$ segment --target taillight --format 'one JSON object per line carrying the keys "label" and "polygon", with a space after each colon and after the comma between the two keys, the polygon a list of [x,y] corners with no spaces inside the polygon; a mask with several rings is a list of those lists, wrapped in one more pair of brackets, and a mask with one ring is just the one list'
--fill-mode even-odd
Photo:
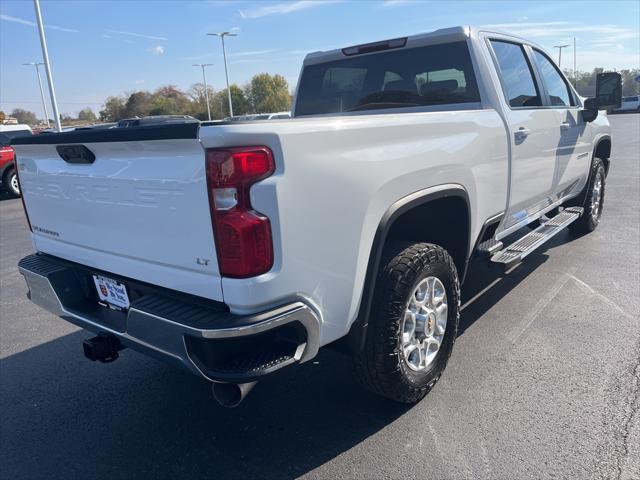
{"label": "taillight", "polygon": [[271,175],[275,169],[272,152],[269,148],[260,146],[220,149],[210,149],[206,151],[206,164],[208,191],[219,269],[222,276],[238,278],[247,278],[267,272],[273,265],[273,250],[271,230],[269,219],[252,208],[250,200],[250,187],[257,182]]}

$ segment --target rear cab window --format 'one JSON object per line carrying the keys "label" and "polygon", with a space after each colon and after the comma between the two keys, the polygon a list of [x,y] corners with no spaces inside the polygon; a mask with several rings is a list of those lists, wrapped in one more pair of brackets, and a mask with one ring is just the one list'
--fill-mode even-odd
{"label": "rear cab window", "polygon": [[445,44],[398,49],[371,54],[365,54],[305,67],[301,78],[295,112],[295,116],[326,114],[386,109],[472,103],[481,102],[468,48],[466,42],[454,42]]}

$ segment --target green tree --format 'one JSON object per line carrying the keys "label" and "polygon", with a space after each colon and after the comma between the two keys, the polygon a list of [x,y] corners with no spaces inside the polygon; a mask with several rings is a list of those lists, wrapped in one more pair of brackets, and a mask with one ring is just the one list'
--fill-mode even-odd
{"label": "green tree", "polygon": [[283,76],[277,74],[273,76],[267,73],[262,73],[253,76],[247,89],[248,97],[256,113],[268,113],[289,110],[291,106],[291,98],[287,81]]}
{"label": "green tree", "polygon": [[96,116],[92,109],[90,107],[86,107],[86,108],[81,110],[78,114],[78,120],[89,122],[95,122],[96,120]]}
{"label": "green tree", "polygon": [[136,117],[141,117],[149,115],[152,97],[150,93],[146,91],[139,91],[131,94],[126,100],[123,114],[125,118]]}
{"label": "green tree", "polygon": [[[205,91],[203,83],[197,83],[192,85],[187,94],[191,102],[191,114],[201,120],[207,120],[208,116]],[[215,101],[216,98],[214,88],[207,86],[212,117],[212,119],[217,118],[221,118],[222,114],[220,108],[216,108]]]}
{"label": "green tree", "polygon": [[17,119],[18,123],[23,124],[34,125],[38,123],[37,117],[34,112],[29,111],[19,108],[17,108],[12,111],[11,115]]}
{"label": "green tree", "polygon": [[[230,87],[234,115],[244,115],[252,111],[251,105],[244,92],[239,86],[232,84]],[[227,95],[227,90],[225,89],[217,93],[214,103],[216,106],[221,105],[222,112],[222,116],[226,117],[229,116],[228,100]]]}
{"label": "green tree", "polygon": [[150,96],[148,115],[183,115],[191,113],[192,107],[190,100],[186,94],[173,85],[169,85],[158,89]]}
{"label": "green tree", "polygon": [[[595,96],[597,74],[604,72],[604,68],[596,68],[589,72],[580,71],[574,72],[567,69],[563,70],[565,74],[575,86],[579,94],[585,97],[591,97]],[[622,78],[622,96],[640,95],[640,83],[635,81],[635,77],[640,76],[640,69],[624,69],[619,71]]]}
{"label": "green tree", "polygon": [[117,121],[124,118],[125,108],[125,100],[121,97],[113,96],[108,97],[103,106],[103,109],[99,112],[99,116],[102,121],[111,121],[109,122]]}
{"label": "green tree", "polygon": [[622,77],[622,95],[627,96],[640,95],[640,83],[634,79],[640,75],[640,69],[624,69],[619,71]]}

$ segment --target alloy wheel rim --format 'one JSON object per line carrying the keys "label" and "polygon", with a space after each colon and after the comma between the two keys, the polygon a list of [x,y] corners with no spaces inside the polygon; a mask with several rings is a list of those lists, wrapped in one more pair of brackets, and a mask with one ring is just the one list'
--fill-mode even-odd
{"label": "alloy wheel rim", "polygon": [[594,184],[592,191],[591,202],[591,212],[592,218],[595,222],[598,218],[600,213],[601,208],[602,192],[602,176],[600,172],[598,172]]}
{"label": "alloy wheel rim", "polygon": [[412,370],[417,371],[425,370],[433,363],[440,349],[446,331],[448,308],[446,291],[442,282],[436,277],[430,276],[420,281],[412,293],[405,309],[404,316],[401,327],[401,336],[400,341],[403,358],[408,367]]}
{"label": "alloy wheel rim", "polygon": [[13,174],[15,175],[12,175],[10,181],[11,187],[15,193],[20,193],[19,183],[18,182],[17,175]]}

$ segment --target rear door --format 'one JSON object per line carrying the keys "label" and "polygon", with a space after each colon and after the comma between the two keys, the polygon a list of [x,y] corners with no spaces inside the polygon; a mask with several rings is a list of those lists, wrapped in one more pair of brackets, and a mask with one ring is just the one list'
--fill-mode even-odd
{"label": "rear door", "polygon": [[561,138],[556,112],[544,106],[544,95],[524,45],[508,40],[491,38],[489,42],[497,72],[501,83],[510,138],[511,168],[508,203],[506,213],[497,235],[498,239],[527,223],[529,218],[550,205],[556,160],[556,151]]}
{"label": "rear door", "polygon": [[545,92],[544,101],[546,107],[554,112],[555,120],[560,136],[555,159],[555,169],[552,187],[552,200],[556,201],[567,195],[580,190],[585,184],[590,169],[592,142],[591,130],[587,126],[580,114],[577,100],[569,86],[567,81],[553,61],[543,52],[535,48],[529,50]]}
{"label": "rear door", "polygon": [[221,282],[216,259],[205,173],[205,154],[198,138],[196,125],[188,132],[191,138],[120,140],[109,137],[129,135],[128,130],[123,132],[51,135],[51,142],[43,134],[30,140],[41,144],[15,145],[20,178],[25,206],[32,229],[32,236],[36,250],[85,265],[160,286],[216,300],[222,300]]}

